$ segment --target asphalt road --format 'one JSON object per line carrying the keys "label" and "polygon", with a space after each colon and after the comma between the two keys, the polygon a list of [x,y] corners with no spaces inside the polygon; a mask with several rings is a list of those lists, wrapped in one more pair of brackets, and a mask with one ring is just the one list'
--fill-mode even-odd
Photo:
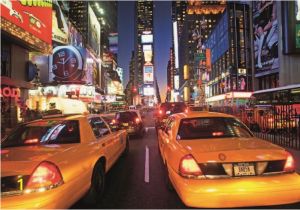
{"label": "asphalt road", "polygon": [[[171,192],[166,187],[164,178],[165,174],[164,167],[158,151],[157,142],[152,113],[149,113],[144,119],[147,132],[143,138],[130,138],[130,151],[128,156],[121,158],[108,173],[106,177],[106,183],[104,195],[101,201],[98,202],[96,206],[88,206],[81,200],[70,208],[80,208],[89,209],[87,208],[120,209],[171,209],[186,208],[177,195],[175,191]],[[300,203],[296,204],[280,206],[260,207],[255,208],[284,208],[300,209]],[[149,158],[146,158],[147,149],[149,153]],[[149,168],[145,167],[149,164]],[[251,207],[252,210],[255,207]]]}

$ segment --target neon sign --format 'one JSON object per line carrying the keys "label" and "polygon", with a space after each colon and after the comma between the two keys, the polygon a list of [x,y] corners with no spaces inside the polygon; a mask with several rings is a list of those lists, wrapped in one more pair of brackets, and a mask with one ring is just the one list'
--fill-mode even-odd
{"label": "neon sign", "polygon": [[3,87],[5,88],[1,88],[1,92],[0,93],[1,97],[9,97],[14,98],[16,99],[20,97],[20,90],[17,88]]}

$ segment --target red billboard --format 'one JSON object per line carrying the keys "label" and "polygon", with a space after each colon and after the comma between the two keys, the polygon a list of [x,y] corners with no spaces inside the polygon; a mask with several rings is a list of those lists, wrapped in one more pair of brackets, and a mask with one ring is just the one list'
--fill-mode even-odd
{"label": "red billboard", "polygon": [[52,0],[41,0],[37,1],[27,0],[0,0],[1,6],[1,16],[8,21],[30,33],[35,37],[40,39],[48,44],[52,43]]}

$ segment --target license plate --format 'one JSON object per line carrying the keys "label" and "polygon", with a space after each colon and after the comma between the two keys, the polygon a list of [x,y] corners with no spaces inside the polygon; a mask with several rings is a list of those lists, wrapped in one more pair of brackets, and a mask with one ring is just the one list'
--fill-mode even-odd
{"label": "license plate", "polygon": [[234,171],[234,175],[237,176],[254,176],[255,174],[255,167],[253,163],[238,163],[233,165]]}
{"label": "license plate", "polygon": [[124,126],[128,126],[130,124],[126,123],[121,124]]}

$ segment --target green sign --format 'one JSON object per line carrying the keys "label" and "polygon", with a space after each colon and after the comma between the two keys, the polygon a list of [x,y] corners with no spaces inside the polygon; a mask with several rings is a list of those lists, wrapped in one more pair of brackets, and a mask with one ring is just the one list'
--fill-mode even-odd
{"label": "green sign", "polygon": [[295,35],[296,43],[296,48],[300,48],[300,23],[297,23],[296,26],[296,37]]}

